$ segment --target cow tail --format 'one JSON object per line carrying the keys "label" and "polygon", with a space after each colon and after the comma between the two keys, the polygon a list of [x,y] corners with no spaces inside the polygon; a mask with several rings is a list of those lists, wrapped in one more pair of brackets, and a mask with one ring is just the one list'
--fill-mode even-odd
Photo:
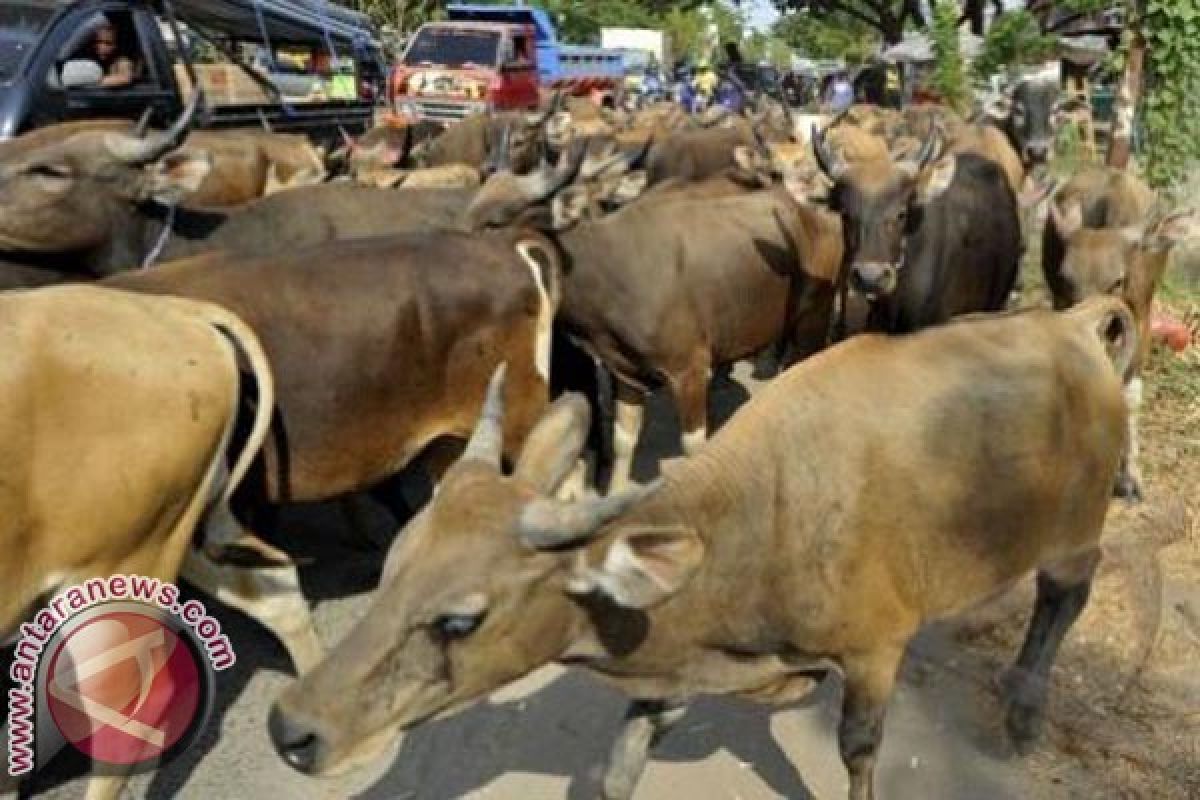
{"label": "cow tail", "polygon": [[207,317],[210,324],[230,342],[238,356],[248,368],[256,384],[257,398],[253,421],[243,447],[232,466],[222,494],[222,502],[228,502],[235,489],[239,486],[264,445],[274,415],[275,403],[274,377],[267,357],[257,336],[249,326],[236,315],[220,307],[209,306]]}
{"label": "cow tail", "polygon": [[1128,383],[1134,376],[1134,365],[1139,343],[1139,328],[1133,312],[1122,299],[1115,297],[1105,297],[1083,303],[1070,312],[1082,317],[1102,343],[1109,359],[1123,383]]}

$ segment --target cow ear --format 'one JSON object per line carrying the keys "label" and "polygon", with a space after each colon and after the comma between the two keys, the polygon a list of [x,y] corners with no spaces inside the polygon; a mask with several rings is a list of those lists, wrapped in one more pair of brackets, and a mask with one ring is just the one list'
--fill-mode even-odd
{"label": "cow ear", "polygon": [[1169,250],[1182,241],[1197,234],[1196,228],[1198,215],[1194,208],[1173,213],[1151,224],[1141,243],[1143,248],[1152,251],[1162,251]]}
{"label": "cow ear", "polygon": [[586,399],[581,394],[569,393],[557,399],[547,410],[526,439],[514,470],[514,476],[532,485],[539,494],[551,495],[556,493],[577,461],[585,443],[590,423],[590,409]]}
{"label": "cow ear", "polygon": [[757,161],[753,152],[748,146],[740,145],[734,148],[733,155],[736,166],[740,169],[753,174],[757,169]]}
{"label": "cow ear", "polygon": [[583,186],[569,186],[557,193],[552,202],[552,222],[554,230],[565,230],[580,221],[586,213],[590,200],[588,188]]}
{"label": "cow ear", "polygon": [[1060,237],[1065,240],[1070,238],[1083,228],[1083,213],[1082,206],[1077,202],[1072,202],[1066,210],[1062,209],[1057,201],[1051,201],[1049,209],[1050,220]]}
{"label": "cow ear", "polygon": [[147,176],[145,191],[146,196],[166,205],[176,205],[184,196],[197,191],[214,166],[209,152],[182,150],[167,155],[146,168]]}
{"label": "cow ear", "polygon": [[621,176],[609,199],[611,203],[620,206],[627,204],[638,198],[648,186],[648,176],[645,170],[636,170]]}
{"label": "cow ear", "polygon": [[1012,102],[1011,97],[1007,94],[1002,94],[991,99],[984,105],[983,112],[988,118],[998,122],[1004,122],[1008,120],[1012,111]]}
{"label": "cow ear", "polygon": [[937,199],[948,189],[954,178],[957,161],[956,157],[952,152],[944,156],[922,171],[918,186],[918,202],[922,205],[926,205]]}
{"label": "cow ear", "polygon": [[603,593],[619,606],[634,609],[648,609],[660,604],[685,586],[701,565],[705,551],[705,545],[693,528],[681,526],[658,527],[630,526],[619,529],[609,543],[598,566],[586,565],[587,552],[581,553],[567,590],[576,594]]}

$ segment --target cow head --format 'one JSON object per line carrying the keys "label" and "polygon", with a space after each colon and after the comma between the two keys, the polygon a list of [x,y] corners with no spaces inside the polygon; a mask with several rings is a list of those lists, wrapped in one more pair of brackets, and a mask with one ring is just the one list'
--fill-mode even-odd
{"label": "cow head", "polygon": [[[627,176],[633,166],[643,161],[653,142],[648,138],[641,146],[628,152],[620,152],[611,140],[589,142],[582,140],[573,141],[569,151],[561,155],[556,166],[545,162],[536,170],[526,175],[516,175],[505,164],[487,179],[467,209],[465,218],[468,229],[477,230],[487,227],[501,227],[511,224],[528,210],[554,197],[574,181],[586,189],[590,196],[610,198],[629,191],[635,181]],[[644,189],[644,174],[638,173]]]}
{"label": "cow head", "polygon": [[915,154],[906,157],[847,162],[829,147],[822,132],[813,129],[813,148],[817,163],[833,184],[829,197],[830,207],[842,216],[850,285],[867,296],[888,295],[896,289],[903,266],[907,236],[916,230],[926,206],[942,194],[953,181],[956,162],[953,154],[939,155],[940,135],[929,136]]}
{"label": "cow head", "polygon": [[167,131],[149,133],[100,131],[81,132],[55,144],[39,148],[0,165],[0,249],[28,252],[61,253],[91,250],[109,244],[135,207],[148,200],[175,203],[185,194],[197,189],[211,168],[211,159],[205,153],[170,153],[182,143],[196,106],[195,100]]}
{"label": "cow head", "polygon": [[482,416],[462,458],[446,473],[437,493],[392,545],[372,608],[329,657],[280,695],[269,717],[269,732],[279,753],[293,767],[309,774],[330,774],[375,757],[402,730],[456,710],[564,655],[579,641],[593,639],[603,617],[623,619],[661,602],[685,586],[700,564],[705,549],[695,531],[682,527],[654,527],[629,521],[629,510],[654,490],[644,488],[569,504],[551,498],[578,458],[588,427],[587,403],[579,396],[566,396],[552,405],[528,438],[511,475],[501,470],[501,370],[490,385]]}
{"label": "cow head", "polygon": [[1045,275],[1056,309],[1066,309],[1092,296],[1108,294],[1124,297],[1140,316],[1149,312],[1149,304],[1166,262],[1166,256],[1177,243],[1188,235],[1194,218],[1194,212],[1184,211],[1152,219],[1145,224],[1118,228],[1085,228],[1083,211],[1080,203],[1072,203],[1065,209],[1053,201],[1049,210],[1049,221],[1064,244],[1064,256],[1056,274]]}
{"label": "cow head", "polygon": [[1072,109],[1077,101],[1060,99],[1061,90],[1057,78],[1038,76],[1021,79],[1005,93],[992,101],[985,108],[985,114],[998,126],[1006,132],[1026,168],[1047,162],[1053,152],[1056,126],[1064,113]]}

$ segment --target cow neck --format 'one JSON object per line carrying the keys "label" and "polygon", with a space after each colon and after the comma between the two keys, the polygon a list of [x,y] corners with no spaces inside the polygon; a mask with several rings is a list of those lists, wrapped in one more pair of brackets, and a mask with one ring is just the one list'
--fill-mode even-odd
{"label": "cow neck", "polygon": [[204,248],[204,241],[228,219],[226,212],[178,206],[173,209],[156,202],[148,202],[138,209],[142,224],[138,250],[131,263],[141,264],[156,247],[160,249],[159,261],[193,254]]}

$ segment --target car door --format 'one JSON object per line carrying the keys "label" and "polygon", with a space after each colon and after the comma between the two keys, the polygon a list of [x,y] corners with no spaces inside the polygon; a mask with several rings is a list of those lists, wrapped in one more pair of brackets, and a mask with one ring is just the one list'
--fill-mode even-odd
{"label": "car door", "polygon": [[129,57],[135,61],[135,78],[131,85],[119,87],[64,87],[61,82],[62,65],[78,56],[101,18],[94,5],[60,21],[72,33],[63,39],[46,71],[46,83],[35,106],[41,119],[35,121],[35,126],[64,121],[111,118],[139,119],[147,108],[153,109],[152,123],[161,125],[167,123],[179,107],[178,93],[156,18],[142,8],[132,9],[127,5],[113,4],[101,7],[100,11],[125,31]]}

